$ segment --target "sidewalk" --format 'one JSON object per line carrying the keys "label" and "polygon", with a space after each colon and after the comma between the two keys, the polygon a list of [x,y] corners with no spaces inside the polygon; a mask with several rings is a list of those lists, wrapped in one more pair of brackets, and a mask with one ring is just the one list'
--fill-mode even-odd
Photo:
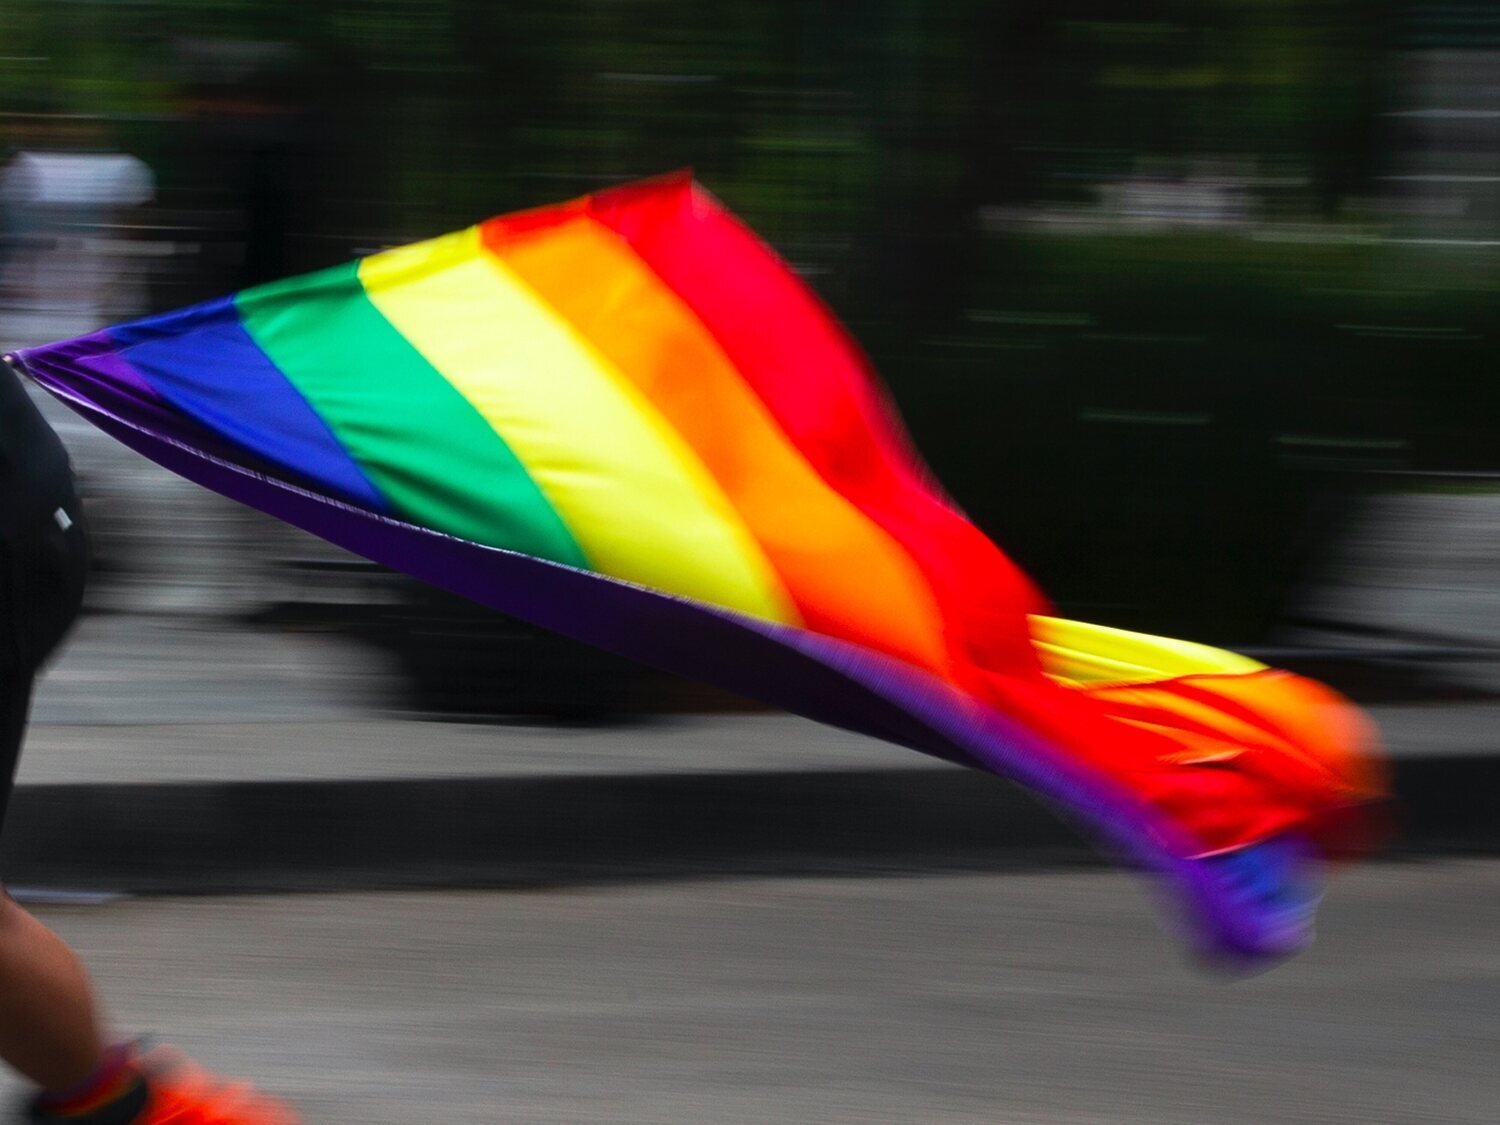
{"label": "sidewalk", "polygon": [[[880,742],[777,713],[643,717],[604,726],[433,722],[386,709],[393,680],[376,652],[335,634],[274,632],[173,618],[91,616],[41,687],[4,841],[8,881],[17,886],[75,890],[191,892],[563,883],[712,874],[1002,868],[1091,861],[1088,843],[1015,786]],[[1500,701],[1386,704],[1369,709],[1386,734],[1406,807],[1400,851],[1500,851]]]}

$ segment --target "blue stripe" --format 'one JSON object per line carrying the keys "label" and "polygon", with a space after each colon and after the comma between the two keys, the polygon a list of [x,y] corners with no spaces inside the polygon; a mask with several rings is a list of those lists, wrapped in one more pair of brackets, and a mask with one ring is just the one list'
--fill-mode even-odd
{"label": "blue stripe", "polygon": [[107,330],[125,357],[171,405],[230,441],[336,497],[381,512],[391,511],[388,503],[329,430],[328,426],[243,329],[231,298],[223,298]]}

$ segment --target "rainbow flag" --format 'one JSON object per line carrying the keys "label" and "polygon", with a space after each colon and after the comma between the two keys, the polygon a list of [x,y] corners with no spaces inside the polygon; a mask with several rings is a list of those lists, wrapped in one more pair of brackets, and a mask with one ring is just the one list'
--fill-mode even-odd
{"label": "rainbow flag", "polygon": [[674,175],[487,222],[321,272],[18,354],[12,361],[100,427],[173,470],[375,560],[537,624],[819,719],[1015,779],[1143,864],[1168,874],[1201,949],[1242,957],[1286,953],[1307,939],[1314,896],[1308,875],[1384,790],[1370,730],[1354,710],[1323,687],[1215,649],[1058,619],[1026,577],[944,497],[914,452],[859,349],[783,262],[687,175]]}

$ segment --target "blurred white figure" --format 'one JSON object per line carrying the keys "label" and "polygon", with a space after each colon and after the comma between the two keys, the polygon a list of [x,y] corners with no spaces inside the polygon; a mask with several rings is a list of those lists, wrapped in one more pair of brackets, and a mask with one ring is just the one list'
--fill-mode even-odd
{"label": "blurred white figure", "polygon": [[131,210],[150,202],[155,196],[155,178],[148,166],[134,156],[117,152],[20,151],[0,174],[0,197],[11,242],[3,279],[12,313],[46,322],[51,337],[76,335],[145,310],[145,277],[127,239],[119,237],[116,228]]}
{"label": "blurred white figure", "polygon": [[[131,214],[156,198],[156,179],[147,164],[131,155],[88,146],[99,140],[89,121],[50,125],[47,133],[20,150],[0,173],[0,199],[8,245],[1,276],[5,301],[0,321],[0,341],[8,347],[76,336],[146,313],[148,303],[146,257],[154,243],[129,239]],[[188,484],[96,434],[61,408],[43,405],[69,443],[95,530],[96,556],[109,580],[96,583],[91,605],[148,612],[215,613],[241,611],[235,594],[245,594],[243,568],[232,533],[239,523],[238,506]],[[162,566],[163,543],[172,543],[171,567]]]}

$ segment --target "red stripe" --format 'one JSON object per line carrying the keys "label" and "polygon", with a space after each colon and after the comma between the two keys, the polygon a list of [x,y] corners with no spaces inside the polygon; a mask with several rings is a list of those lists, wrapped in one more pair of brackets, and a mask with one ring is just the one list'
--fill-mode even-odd
{"label": "red stripe", "polygon": [[770,249],[684,174],[603,191],[589,201],[593,217],[623,237],[649,266],[697,314],[803,456],[824,479],[905,548],[928,579],[942,614],[956,667],[1039,674],[1025,623],[1026,613],[1046,612],[1045,601],[1032,584],[993,544],[937,492],[862,353],[829,312]]}

